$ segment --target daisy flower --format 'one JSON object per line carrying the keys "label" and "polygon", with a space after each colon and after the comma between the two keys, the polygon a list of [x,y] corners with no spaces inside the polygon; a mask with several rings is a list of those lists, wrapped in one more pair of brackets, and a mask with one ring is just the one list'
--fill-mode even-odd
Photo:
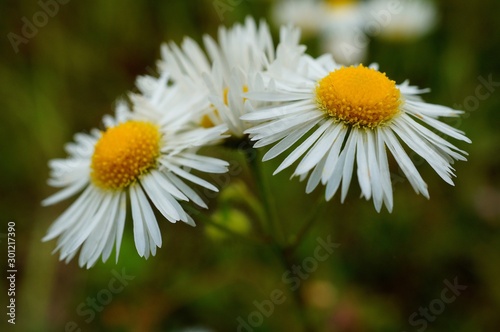
{"label": "daisy flower", "polygon": [[142,82],[144,94],[131,96],[135,108],[132,112],[124,101],[117,104],[116,116],[104,116],[104,131],[93,129],[90,134],[75,134],[75,142],[67,145],[68,158],[49,161],[51,175],[48,184],[62,189],[42,202],[43,205],[52,205],[79,193],[78,199],[52,224],[42,241],[47,241],[58,237],[56,251],[60,251],[60,259],[67,262],[73,258],[80,248],[79,265],[89,267],[94,265],[100,256],[106,262],[115,246],[118,259],[128,204],[132,215],[135,246],[140,256],[146,258],[156,253],[156,248],[162,245],[161,233],[152,205],[168,220],[173,223],[180,220],[194,227],[194,222],[178,201],[190,201],[202,207],[206,207],[205,203],[187,182],[198,185],[207,190],[217,191],[216,187],[207,181],[189,172],[189,168],[206,173],[224,173],[228,165],[225,161],[196,154],[196,149],[220,139],[223,132],[228,129],[224,126],[216,126],[209,129],[191,127],[189,122],[192,111],[204,102],[199,97],[189,95],[178,86],[165,87],[168,77],[164,75],[155,82],[152,78]]}
{"label": "daisy flower", "polygon": [[396,8],[393,12],[388,11],[396,3],[392,0],[371,0],[367,6],[370,13],[389,13],[386,24],[381,24],[380,33],[380,37],[387,40],[396,41],[407,41],[416,39],[429,33],[436,25],[438,21],[438,12],[434,2],[426,0],[398,0]]}
{"label": "daisy flower", "polygon": [[[443,134],[461,141],[471,142],[462,132],[440,121],[438,117],[455,117],[463,112],[443,106],[426,103],[418,95],[426,91],[410,85],[406,82],[397,85],[374,65],[367,67],[362,65],[346,67],[337,65],[329,55],[314,59],[305,55],[297,61],[294,72],[284,72],[281,78],[268,79],[268,90],[249,92],[246,96],[249,100],[246,105],[251,110],[241,118],[246,121],[266,122],[246,130],[256,142],[254,147],[274,145],[264,156],[264,160],[275,158],[300,141],[299,145],[289,153],[274,173],[280,172],[302,158],[292,175],[304,179],[308,177],[306,192],[311,192],[320,182],[326,186],[326,199],[330,200],[341,186],[341,201],[344,202],[355,168],[361,191],[361,196],[373,200],[376,210],[380,211],[382,203],[392,212],[393,197],[387,149],[395,159],[416,192],[429,197],[427,186],[403,146],[405,145],[426,160],[443,180],[453,185],[452,179],[454,169],[450,166],[454,160],[465,160],[465,153],[444,139]],[[251,102],[255,100],[269,102],[279,101],[280,105],[254,110]]]}
{"label": "daisy flower", "polygon": [[[220,27],[218,34],[218,42],[208,35],[204,36],[203,40],[206,54],[200,46],[190,38],[185,38],[180,48],[174,43],[162,45],[162,59],[159,64],[159,68],[172,73],[173,78],[179,82],[186,82],[195,86],[199,94],[206,95],[207,102],[199,121],[205,128],[213,125],[226,124],[230,134],[236,137],[242,137],[249,125],[239,119],[245,112],[243,93],[249,91],[248,74],[265,71],[275,58],[275,49],[268,26],[263,20],[258,24],[251,18],[247,18],[244,25],[237,24],[230,28]],[[298,44],[300,32],[296,29],[290,28],[283,28],[280,33],[282,45],[277,48],[305,50],[305,47]]]}
{"label": "daisy flower", "polygon": [[280,24],[292,23],[302,28],[306,35],[313,37],[318,36],[320,46],[324,52],[331,53],[338,62],[345,64],[356,64],[364,61],[367,55],[370,37],[378,37],[393,40],[410,40],[418,38],[426,34],[435,26],[437,19],[437,11],[435,6],[431,1],[423,0],[371,0],[367,1],[347,0],[283,0],[276,3],[273,12],[274,20]]}
{"label": "daisy flower", "polygon": [[300,0],[289,1],[289,0],[278,1],[273,11],[273,16],[276,22],[280,24],[285,24],[292,23],[302,28],[305,36],[314,37],[319,37],[319,46],[325,52],[333,54],[334,58],[341,63],[348,64],[359,63],[365,59],[368,49],[368,39],[364,31],[365,24],[368,20],[368,15],[366,3],[354,0],[325,0],[323,1],[311,0],[304,1]]}

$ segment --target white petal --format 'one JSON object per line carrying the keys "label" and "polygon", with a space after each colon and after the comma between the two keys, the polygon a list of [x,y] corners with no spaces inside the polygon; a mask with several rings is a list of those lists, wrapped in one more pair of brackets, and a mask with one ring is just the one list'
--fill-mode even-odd
{"label": "white petal", "polygon": [[69,186],[53,195],[43,200],[42,203],[43,206],[51,205],[59,202],[71,196],[80,191],[84,188],[84,186],[88,184],[88,178],[83,177],[79,181],[75,182]]}
{"label": "white petal", "polygon": [[170,163],[164,160],[160,160],[161,163],[171,171],[183,178],[194,183],[213,191],[218,192],[218,191],[217,187],[206,181],[193,175]]}
{"label": "white petal", "polygon": [[204,201],[201,198],[197,193],[180,179],[174,174],[172,173],[167,173],[166,176],[170,181],[192,201],[198,205],[204,208],[208,208]]}
{"label": "white petal", "polygon": [[329,122],[325,122],[317,129],[303,142],[291,153],[289,155],[275,171],[273,174],[276,174],[282,170],[290,166],[294,162],[298,159],[312,146],[325,131],[329,128],[330,124]]}
{"label": "white petal", "polygon": [[162,243],[161,233],[155,216],[150,204],[148,200],[141,187],[139,185],[135,186],[137,196],[139,200],[140,205],[139,206],[143,216],[150,239],[152,239],[154,244],[158,247],[161,247]]}
{"label": "white petal", "polygon": [[[331,199],[334,195],[338,189],[342,178],[342,174],[343,166],[345,162],[347,150],[343,150],[338,157],[334,166],[331,174],[329,178],[327,179],[326,184],[325,197],[327,201]],[[328,162],[329,157],[326,162]]]}
{"label": "white petal", "polygon": [[120,193],[120,199],[118,215],[116,220],[117,224],[116,237],[115,241],[116,245],[115,252],[116,250],[116,262],[118,262],[118,259],[122,240],[125,220],[126,216],[126,199],[127,199],[126,195],[124,192]]}
{"label": "white petal", "polygon": [[350,133],[343,152],[345,151],[346,153],[345,161],[343,166],[342,177],[341,200],[343,203],[347,194],[352,176],[356,149],[356,139],[359,134],[358,129],[353,128]]}
{"label": "white petal", "polygon": [[149,242],[147,241],[147,237],[144,225],[143,217],[140,208],[140,202],[136,192],[135,186],[131,186],[129,191],[130,195],[131,207],[132,212],[133,224],[134,240],[136,248],[140,256],[143,257],[145,256],[147,251],[146,247],[149,246]]}
{"label": "white petal", "polygon": [[167,192],[173,196],[177,199],[187,201],[189,200],[187,196],[174,185],[169,181],[163,181],[164,175],[162,172],[155,170],[150,171],[150,175],[158,185],[162,187],[163,190]]}
{"label": "white petal", "polygon": [[371,186],[370,171],[368,166],[367,153],[366,149],[369,148],[366,146],[367,142],[366,131],[364,130],[358,130],[357,133],[356,151],[357,171],[358,180],[363,196],[368,200],[371,196]]}
{"label": "white petal", "polygon": [[157,181],[167,182],[168,180],[164,179],[164,177],[161,181],[158,177],[156,180],[152,177],[146,176],[141,181],[150,199],[165,218],[174,223],[180,219],[180,214],[178,213],[179,207],[182,211],[182,209],[178,203],[169,193],[164,190]]}
{"label": "white petal", "polygon": [[339,160],[339,155],[344,142],[346,136],[349,130],[341,124],[337,125],[341,128],[338,135],[334,140],[330,149],[322,174],[322,183],[325,184],[332,174]]}
{"label": "white petal", "polygon": [[415,167],[411,160],[401,146],[399,142],[392,132],[391,128],[386,130],[380,130],[380,133],[387,146],[393,155],[414,189],[416,193],[422,193],[427,199],[429,196],[426,184]]}
{"label": "white petal", "polygon": [[384,202],[389,212],[391,212],[393,207],[393,195],[391,177],[389,169],[389,165],[387,157],[385,143],[379,129],[377,128],[375,138],[376,138],[377,154],[380,172],[382,186],[384,189],[383,196]]}
{"label": "white petal", "polygon": [[342,130],[342,126],[336,125],[331,120],[327,122],[329,127],[322,136],[315,144],[307,153],[301,161],[297,167],[295,174],[302,174],[307,172],[313,168],[323,157],[327,158],[326,157],[333,143],[339,134],[340,130]]}
{"label": "white petal", "polygon": [[377,212],[380,212],[382,206],[383,200],[384,184],[380,173],[378,156],[377,148],[374,135],[375,135],[374,131],[370,130],[366,130],[366,135],[367,143],[365,147],[367,154],[367,159],[369,171],[371,191],[374,204]]}
{"label": "white petal", "polygon": [[302,137],[318,123],[321,119],[320,118],[315,120],[306,122],[303,127],[297,130],[293,131],[287,136],[267,152],[263,157],[263,161],[266,161],[272,159],[283,152],[289,148],[295,143]]}
{"label": "white petal", "polygon": [[311,174],[307,183],[306,189],[306,193],[311,193],[317,186],[321,180],[321,178],[322,172],[326,162],[327,156],[328,155],[324,155],[324,156],[319,162],[316,166]]}

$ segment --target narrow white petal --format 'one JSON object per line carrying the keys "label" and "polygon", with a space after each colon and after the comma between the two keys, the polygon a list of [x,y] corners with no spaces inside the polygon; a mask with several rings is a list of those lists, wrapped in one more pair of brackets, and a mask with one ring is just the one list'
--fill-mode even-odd
{"label": "narrow white petal", "polygon": [[379,161],[377,155],[377,149],[374,135],[376,133],[372,130],[367,130],[366,133],[367,143],[365,147],[367,152],[367,159],[369,171],[371,189],[372,193],[372,198],[377,212],[380,212],[383,202],[384,183],[382,182],[382,178],[380,172],[379,165]]}
{"label": "narrow white petal", "polygon": [[259,134],[263,133],[267,136],[284,131],[288,131],[291,127],[308,122],[318,121],[324,117],[324,113],[317,111],[319,112],[309,112],[305,114],[296,115],[282,118],[259,125],[253,127],[246,130],[245,133],[251,134]]}
{"label": "narrow white petal", "polygon": [[41,240],[45,242],[53,239],[61,234],[66,230],[72,228],[78,220],[81,215],[87,208],[87,202],[92,193],[94,189],[93,187],[89,186],[84,191],[71,206],[60,215],[49,228],[46,236]]}
{"label": "narrow white petal", "polygon": [[191,188],[175,175],[176,174],[171,173],[167,173],[166,176],[177,188],[192,201],[199,206],[204,208],[208,208],[207,206],[200,196]]}
{"label": "narrow white petal", "polygon": [[100,194],[101,201],[97,210],[95,214],[90,217],[90,220],[87,221],[86,227],[80,230],[79,234],[74,238],[73,243],[69,246],[67,250],[70,251],[76,250],[79,247],[86,241],[90,241],[94,239],[90,235],[93,231],[98,225],[102,224],[103,217],[109,212],[109,208],[112,201],[111,195]]}
{"label": "narrow white petal", "polygon": [[[314,106],[309,99],[304,101],[293,103],[293,105],[288,104],[281,106],[275,106],[259,108],[259,110],[255,110],[251,112],[248,112],[240,117],[242,120],[249,121],[258,122],[266,120],[270,120],[281,117],[287,115],[291,115],[297,113],[302,113],[309,110],[314,109]],[[248,107],[252,107],[250,103]]]}
{"label": "narrow white petal", "polygon": [[176,166],[164,160],[160,160],[161,163],[171,171],[183,178],[215,192],[219,192],[218,191],[217,187],[202,179],[195,176]]}
{"label": "narrow white petal", "polygon": [[104,238],[105,245],[102,251],[102,261],[105,262],[109,257],[111,253],[113,246],[115,242],[116,235],[118,222],[117,217],[119,215],[120,205],[120,193],[116,193],[118,194],[114,194],[112,204],[110,208],[111,214],[108,219],[111,220],[111,227],[108,234]]}
{"label": "narrow white petal", "polygon": [[392,132],[392,129],[388,129],[386,130],[380,130],[380,133],[384,140],[387,146],[395,158],[398,164],[401,168],[412,186],[417,194],[422,193],[427,199],[429,196],[426,184],[420,175],[418,171],[406,153],[397,139]]}
{"label": "narrow white petal", "polygon": [[327,121],[328,125],[328,128],[322,136],[322,137],[318,139],[314,146],[310,149],[301,161],[297,167],[295,174],[302,174],[307,172],[313,168],[320,160],[328,154],[329,150],[339,133],[342,128],[343,127],[333,123],[333,121]]}
{"label": "narrow white petal", "polygon": [[356,154],[357,170],[358,181],[363,195],[366,199],[371,199],[371,176],[368,164],[367,155],[367,137],[366,130],[357,130]]}
{"label": "narrow white petal", "polygon": [[467,155],[466,152],[459,149],[455,146],[435,133],[420,124],[408,116],[401,116],[399,120],[409,127],[413,130],[419,133],[424,137],[430,142],[437,147],[444,153],[449,155],[456,160],[460,160],[464,161],[467,159],[461,155]]}
{"label": "narrow white petal", "polygon": [[84,186],[88,184],[88,178],[81,178],[79,181],[75,182],[69,186],[62,190],[43,200],[42,203],[43,206],[51,205],[59,202],[71,196],[80,191],[84,188]]}
{"label": "narrow white petal", "polygon": [[377,128],[375,138],[376,138],[377,154],[380,172],[381,178],[381,182],[384,190],[383,195],[384,202],[389,212],[392,212],[393,204],[393,195],[391,177],[388,160],[386,152],[385,142],[381,134],[379,129]]}
{"label": "narrow white petal", "polygon": [[452,127],[438,120],[428,117],[424,117],[423,120],[426,123],[445,134],[458,140],[464,141],[471,144],[471,140],[467,137],[465,136],[463,132]]}
{"label": "narrow white petal", "polygon": [[[110,236],[110,233],[113,228],[114,220],[117,210],[118,196],[115,194],[110,194],[110,203],[108,207],[101,206],[101,209],[106,209],[99,222],[83,245],[81,249],[79,262],[80,266],[87,265],[87,269],[94,265],[97,260],[103,253],[104,248],[107,246],[107,242]],[[111,240],[111,246],[113,243]]]}
{"label": "narrow white petal", "polygon": [[276,174],[282,170],[290,166],[294,162],[298,159],[312,146],[325,131],[329,128],[330,124],[329,122],[325,122],[317,129],[303,142],[291,153],[287,156],[280,166],[277,168],[273,174]]}
{"label": "narrow white petal", "polygon": [[450,175],[454,173],[450,170],[450,166],[447,160],[446,160],[433,150],[432,146],[425,141],[417,134],[409,129],[404,127],[404,124],[402,130],[399,125],[395,124],[392,128],[397,135],[414,151],[428,162],[429,164],[443,180],[451,185],[453,185]]}
{"label": "narrow white petal", "polygon": [[167,181],[162,181],[164,176],[163,173],[157,170],[151,170],[150,175],[154,180],[157,184],[161,186],[163,190],[164,190],[173,196],[177,199],[187,201],[189,200],[187,196],[182,192],[174,185],[171,182]]}
{"label": "narrow white petal", "polygon": [[327,156],[328,155],[324,155],[324,156],[318,163],[312,172],[308,180],[306,188],[306,193],[311,193],[317,186],[321,180],[321,178],[322,172],[326,162]]}
{"label": "narrow white petal", "polygon": [[210,173],[225,173],[227,170],[227,168],[212,164],[210,162],[198,160],[183,158],[181,154],[176,156],[172,156],[169,160],[172,162],[175,162],[178,166],[192,168],[203,172]]}
{"label": "narrow white petal", "polygon": [[332,174],[339,160],[339,155],[344,142],[346,136],[349,130],[339,123],[341,129],[337,137],[333,140],[322,174],[322,183],[325,184]]}
{"label": "narrow white petal", "polygon": [[91,218],[96,214],[105,195],[95,190],[91,190],[89,196],[82,205],[82,209],[78,211],[79,213],[69,217],[66,224],[70,226],[65,232],[61,234],[58,240],[56,251],[61,249],[61,255],[63,255],[72,252],[78,248],[86,237],[85,232],[90,229],[93,229],[95,221],[96,220]]}
{"label": "narrow white petal", "polygon": [[245,94],[248,99],[259,101],[274,102],[295,101],[306,100],[310,100],[311,94],[299,93],[294,93],[281,91],[277,92],[274,91],[270,92],[254,92],[252,91]]}
{"label": "narrow white petal", "polygon": [[343,166],[342,175],[341,201],[344,202],[346,196],[349,188],[352,176],[354,164],[355,157],[357,136],[359,135],[358,129],[353,128],[350,133],[344,149],[346,153],[345,161]]}
{"label": "narrow white petal", "polygon": [[149,202],[141,187],[138,185],[134,187],[136,187],[136,193],[139,200],[140,205],[139,206],[143,216],[143,220],[145,221],[146,228],[148,232],[150,238],[157,247],[161,247],[162,243],[161,233],[159,227],[159,226],[153,211]]}
{"label": "narrow white petal", "polygon": [[120,198],[118,214],[116,221],[117,223],[116,237],[115,241],[116,245],[115,251],[116,249],[116,262],[118,262],[118,259],[122,240],[125,221],[126,215],[127,197],[125,192],[121,192],[120,194]]}
{"label": "narrow white petal", "polygon": [[318,119],[311,121],[307,122],[303,127],[298,130],[293,131],[287,136],[267,152],[263,157],[263,161],[266,161],[272,159],[283,152],[289,148],[295,143],[318,123],[322,119]]}
{"label": "narrow white petal", "polygon": [[406,100],[405,103],[404,108],[411,113],[422,116],[422,115],[429,116],[435,118],[442,116],[445,117],[454,117],[459,115],[463,113],[462,111],[455,110],[451,108],[445,106],[427,103],[425,102],[410,100]]}
{"label": "narrow white petal", "polygon": [[136,186],[131,186],[129,191],[130,195],[131,206],[133,222],[134,240],[136,248],[139,254],[139,256],[144,257],[147,251],[146,247],[149,246],[149,242],[147,242],[147,236],[145,231],[143,218],[140,209],[140,204],[135,187]]}
{"label": "narrow white petal", "polygon": [[[339,187],[342,177],[343,166],[345,162],[347,152],[344,148],[340,154],[335,162],[334,167],[330,176],[327,180],[326,183],[325,197],[327,201],[331,199],[337,191]],[[328,162],[329,157],[326,162]]]}
{"label": "narrow white petal", "polygon": [[180,219],[180,215],[177,211],[178,209],[172,204],[172,200],[177,206],[178,204],[176,200],[167,192],[163,190],[162,186],[156,181],[160,181],[164,182],[169,181],[163,178],[162,180],[146,176],[141,181],[149,197],[153,203],[165,218],[174,223]]}

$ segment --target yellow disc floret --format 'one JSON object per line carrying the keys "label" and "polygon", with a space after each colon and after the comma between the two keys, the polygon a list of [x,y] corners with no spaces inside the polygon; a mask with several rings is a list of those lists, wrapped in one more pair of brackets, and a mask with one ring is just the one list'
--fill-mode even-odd
{"label": "yellow disc floret", "polygon": [[357,2],[356,0],[327,0],[326,3],[331,6],[334,7],[338,6],[349,5],[353,4]]}
{"label": "yellow disc floret", "polygon": [[394,81],[388,79],[385,73],[359,65],[359,66],[342,67],[330,73],[319,81],[316,90],[316,96],[319,107],[334,119],[351,126],[366,128],[373,128],[387,123],[400,113],[400,91],[396,86]]}
{"label": "yellow disc floret", "polygon": [[94,184],[105,189],[121,189],[125,188],[138,179],[140,175],[146,172],[157,164],[157,159],[160,154],[160,143],[161,135],[158,126],[149,122],[139,121],[128,121],[106,130],[96,144],[91,164],[91,178]]}

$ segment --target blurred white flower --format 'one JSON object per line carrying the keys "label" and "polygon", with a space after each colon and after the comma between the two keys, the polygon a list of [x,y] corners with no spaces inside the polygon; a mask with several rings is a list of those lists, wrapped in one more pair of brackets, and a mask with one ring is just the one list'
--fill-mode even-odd
{"label": "blurred white flower", "polygon": [[311,0],[299,1],[294,0],[290,1],[279,1],[273,10],[273,17],[278,24],[285,24],[292,23],[304,29],[304,36],[315,36],[319,38],[322,51],[331,53],[339,64],[356,64],[362,62],[366,59],[370,37],[379,37],[394,40],[412,40],[425,34],[435,27],[437,20],[437,11],[433,2],[424,0],[373,0],[365,2],[353,0],[340,0],[318,1]]}
{"label": "blurred white flower", "polygon": [[437,9],[433,2],[424,0],[373,0],[368,3],[368,8],[370,13],[381,13],[384,11],[392,12],[389,9],[392,3],[397,3],[393,10],[394,13],[388,17],[388,23],[384,25],[380,31],[379,36],[385,39],[399,41],[411,40],[416,39],[430,32],[436,26],[438,19],[438,14]]}

